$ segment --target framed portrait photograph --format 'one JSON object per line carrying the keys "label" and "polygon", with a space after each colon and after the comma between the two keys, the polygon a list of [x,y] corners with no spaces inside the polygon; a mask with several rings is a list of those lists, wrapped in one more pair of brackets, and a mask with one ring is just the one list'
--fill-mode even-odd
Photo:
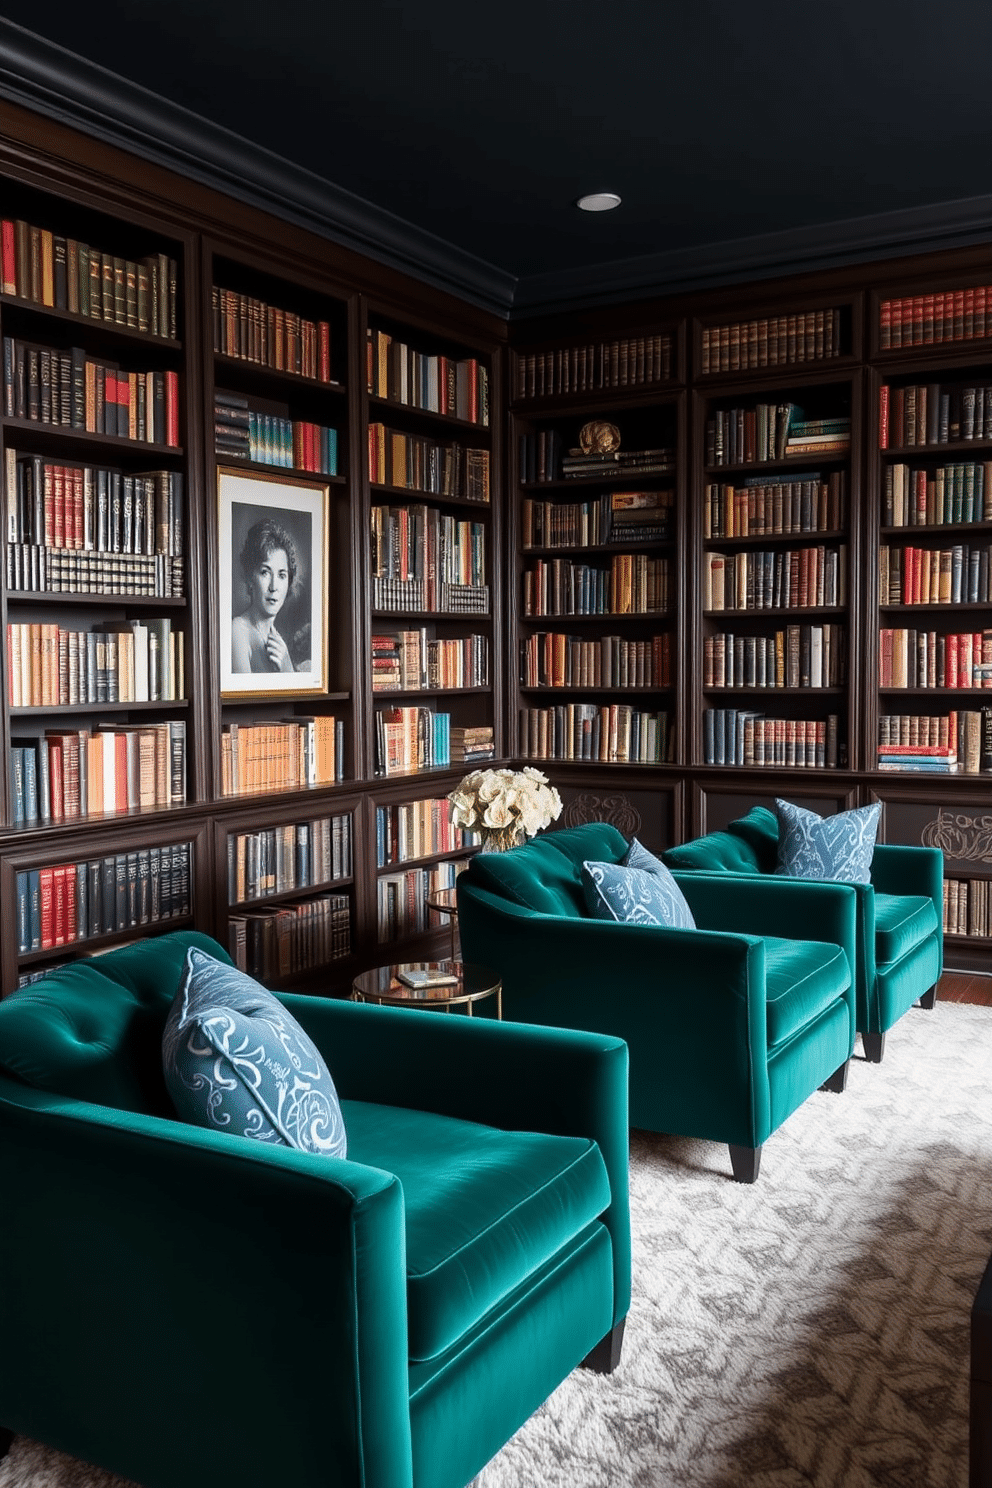
{"label": "framed portrait photograph", "polygon": [[221,697],[228,698],[303,696],[327,691],[326,617],[329,564],[329,486],[286,476],[221,468],[218,473]]}

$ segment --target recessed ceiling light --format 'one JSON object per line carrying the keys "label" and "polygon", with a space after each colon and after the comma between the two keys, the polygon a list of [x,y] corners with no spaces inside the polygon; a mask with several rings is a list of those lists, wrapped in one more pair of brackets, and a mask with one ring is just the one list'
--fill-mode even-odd
{"label": "recessed ceiling light", "polygon": [[612,210],[621,204],[620,195],[610,192],[588,194],[579,198],[576,204],[580,209],[590,212],[599,212]]}

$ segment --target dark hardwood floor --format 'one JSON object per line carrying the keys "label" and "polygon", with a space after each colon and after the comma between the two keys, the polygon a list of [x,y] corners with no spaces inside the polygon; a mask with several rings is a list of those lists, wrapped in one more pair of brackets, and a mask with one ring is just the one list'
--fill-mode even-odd
{"label": "dark hardwood floor", "polygon": [[968,973],[945,972],[941,978],[938,989],[938,1000],[992,1006],[992,975],[984,975]]}

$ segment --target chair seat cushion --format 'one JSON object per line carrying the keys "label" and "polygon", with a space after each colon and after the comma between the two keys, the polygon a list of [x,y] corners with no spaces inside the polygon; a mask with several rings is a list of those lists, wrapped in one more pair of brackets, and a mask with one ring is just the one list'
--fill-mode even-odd
{"label": "chair seat cushion", "polygon": [[813,1021],[845,993],[850,981],[850,970],[844,951],[836,945],[812,941],[795,941],[766,936],[765,940],[768,1044],[770,1049],[785,1042]]}
{"label": "chair seat cushion", "polygon": [[348,1101],[342,1102],[351,1159],[394,1173],[403,1186],[406,1222],[409,1352],[411,1360],[426,1360],[445,1351],[523,1282],[596,1221],[610,1203],[609,1179],[597,1144],[587,1138],[507,1131],[411,1109]]}
{"label": "chair seat cushion", "polygon": [[883,894],[875,891],[875,948],[877,964],[882,965],[899,960],[938,931],[937,917],[932,900],[927,896]]}

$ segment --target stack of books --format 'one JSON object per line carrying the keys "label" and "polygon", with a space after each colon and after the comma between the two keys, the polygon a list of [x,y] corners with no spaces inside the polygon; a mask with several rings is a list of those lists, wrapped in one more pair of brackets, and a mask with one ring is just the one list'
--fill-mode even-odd
{"label": "stack of books", "polygon": [[673,509],[674,492],[670,490],[628,491],[611,493],[610,510],[609,543],[623,543],[667,539],[671,534],[670,521]]}
{"label": "stack of books", "polygon": [[452,764],[461,763],[473,763],[494,758],[495,752],[494,731],[492,726],[478,726],[474,727],[450,727],[450,760]]}
{"label": "stack of books", "polygon": [[675,472],[675,461],[674,450],[668,447],[636,451],[584,452],[570,451],[561,458],[561,466],[563,478],[601,478],[605,476],[618,476],[632,471],[641,474],[666,474]]}
{"label": "stack of books", "polygon": [[222,457],[250,460],[251,454],[248,399],[236,394],[216,389],[214,399],[215,439],[216,452]]}
{"label": "stack of books", "polygon": [[957,749],[951,745],[923,745],[879,744],[877,766],[880,771],[894,772],[899,771],[940,774],[958,773]]}
{"label": "stack of books", "polygon": [[830,418],[803,420],[790,419],[785,449],[785,457],[831,456],[846,453],[850,450],[851,426],[851,417]]}

